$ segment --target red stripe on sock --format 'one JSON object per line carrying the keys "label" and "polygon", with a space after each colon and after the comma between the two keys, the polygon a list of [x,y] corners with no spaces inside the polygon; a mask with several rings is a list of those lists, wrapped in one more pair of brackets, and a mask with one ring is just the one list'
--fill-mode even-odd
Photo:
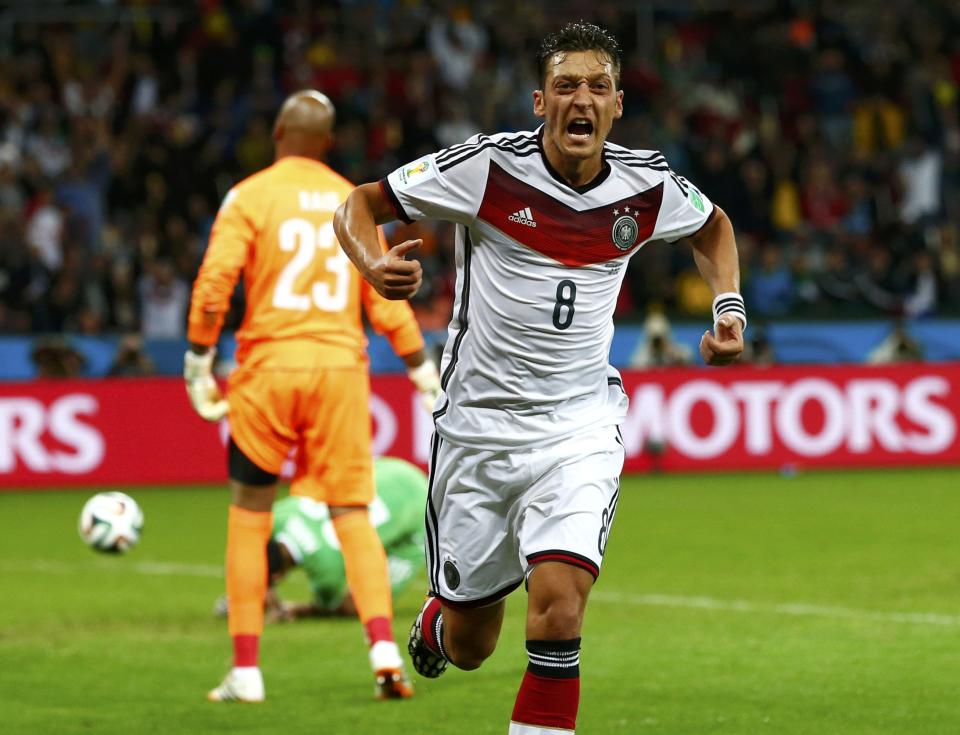
{"label": "red stripe on sock", "polygon": [[364,625],[369,645],[371,646],[378,642],[383,641],[391,642],[394,641],[390,619],[386,617],[377,617],[369,619]]}
{"label": "red stripe on sock", "polygon": [[527,671],[521,684],[511,718],[515,722],[534,726],[559,728],[574,731],[579,704],[580,678],[558,679],[539,676]]}
{"label": "red stripe on sock", "polygon": [[436,621],[442,610],[442,603],[437,597],[431,597],[424,611],[421,622],[423,639],[427,646],[433,651],[439,655],[442,648],[436,638]]}
{"label": "red stripe on sock", "polygon": [[234,655],[234,667],[253,667],[258,666],[258,658],[259,636],[255,635],[233,635]]}

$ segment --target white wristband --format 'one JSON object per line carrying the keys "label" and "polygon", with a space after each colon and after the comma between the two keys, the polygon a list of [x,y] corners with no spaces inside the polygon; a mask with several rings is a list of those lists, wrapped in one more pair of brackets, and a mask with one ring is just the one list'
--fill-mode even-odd
{"label": "white wristband", "polygon": [[714,298],[712,306],[713,317],[715,328],[721,315],[726,314],[732,314],[741,320],[744,332],[747,325],[747,320],[744,301],[740,294],[733,292],[725,292],[719,294]]}

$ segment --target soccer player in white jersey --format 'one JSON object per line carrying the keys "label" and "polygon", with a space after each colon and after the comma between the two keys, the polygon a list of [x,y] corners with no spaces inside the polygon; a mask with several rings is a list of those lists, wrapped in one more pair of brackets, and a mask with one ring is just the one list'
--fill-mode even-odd
{"label": "soccer player in white jersey", "polygon": [[375,224],[397,219],[436,218],[456,223],[457,294],[441,367],[443,392],[435,404],[426,523],[426,547],[430,594],[411,631],[409,648],[416,670],[426,677],[438,676],[448,664],[474,670],[493,652],[501,629],[505,596],[526,580],[528,593],[526,628],[528,664],[512,713],[509,735],[555,735],[574,732],[579,699],[580,630],[588,594],[598,574],[617,505],[624,450],[616,425],[626,417],[627,400],[618,373],[608,363],[614,307],[628,258],[652,240],[689,240],[700,272],[714,292],[714,329],[702,335],[701,356],[712,366],[734,362],[741,353],[746,316],[739,290],[739,265],[732,226],[724,213],[653,151],[634,151],[605,142],[613,121],[622,115],[623,92],[617,89],[621,51],[609,32],[589,24],[573,23],[546,39],[538,52],[541,88],[533,92],[534,112],[545,120],[537,131],[478,137],[400,167],[381,181],[357,187],[337,213],[334,225],[343,248],[369,282],[388,298],[409,298],[421,284],[420,263],[403,257],[420,243],[410,240],[383,253],[378,246]]}

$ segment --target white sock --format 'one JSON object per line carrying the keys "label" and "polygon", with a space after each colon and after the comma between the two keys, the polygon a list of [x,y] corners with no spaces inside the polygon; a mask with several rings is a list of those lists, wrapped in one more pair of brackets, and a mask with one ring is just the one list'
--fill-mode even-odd
{"label": "white sock", "polygon": [[511,721],[508,733],[508,735],[575,735],[575,731],[562,729],[540,727],[533,725],[518,723]]}
{"label": "white sock", "polygon": [[236,678],[245,682],[248,682],[261,679],[262,677],[261,672],[258,666],[235,667],[232,668],[231,674]]}
{"label": "white sock", "polygon": [[385,669],[398,669],[402,668],[402,661],[398,647],[396,643],[392,641],[379,641],[370,647],[369,656],[370,663],[372,671],[379,671]]}

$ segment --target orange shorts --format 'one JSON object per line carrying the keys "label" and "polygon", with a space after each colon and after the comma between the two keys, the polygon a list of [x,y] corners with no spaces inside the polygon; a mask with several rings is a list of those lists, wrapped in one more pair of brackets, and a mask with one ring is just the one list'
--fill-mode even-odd
{"label": "orange shorts", "polygon": [[243,454],[268,473],[279,474],[291,448],[296,447],[296,480],[299,493],[333,505],[367,505],[374,497],[372,462],[369,374],[363,367],[318,368],[313,370],[247,369],[240,367],[231,375],[228,383],[229,421],[232,438]]}

